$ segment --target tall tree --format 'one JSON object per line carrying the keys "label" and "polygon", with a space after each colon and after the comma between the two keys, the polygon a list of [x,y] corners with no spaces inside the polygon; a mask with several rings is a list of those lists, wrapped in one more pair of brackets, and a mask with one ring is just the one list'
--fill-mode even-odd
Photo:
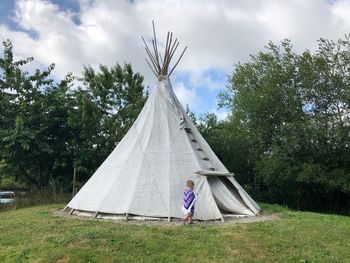
{"label": "tall tree", "polygon": [[77,83],[72,75],[68,73],[64,80],[54,82],[50,76],[55,64],[50,65],[46,71],[37,70],[33,73],[26,72],[22,67],[31,62],[33,58],[15,61],[13,57],[13,46],[8,39],[4,44],[4,53],[0,60],[0,161],[5,164],[7,174],[24,183],[32,189],[43,189],[47,187],[59,187],[67,189],[70,184],[73,167],[78,168],[81,174],[85,176],[79,179],[84,180],[92,174],[122,138],[133,123],[147,98],[148,94],[144,91],[143,78],[140,74],[134,73],[130,64],[116,65],[111,68],[101,65],[97,71],[90,67],[86,67],[82,75],[80,87],[73,87]]}
{"label": "tall tree", "polygon": [[249,153],[249,170],[253,172],[254,184],[259,185],[258,194],[266,200],[283,203],[305,209],[334,210],[345,210],[349,207],[350,163],[349,134],[350,136],[349,109],[350,76],[349,71],[350,45],[349,38],[335,42],[321,39],[317,51],[313,54],[308,50],[299,55],[293,52],[290,41],[283,41],[280,46],[269,43],[267,51],[251,57],[251,61],[236,66],[227,90],[221,94],[221,106],[231,109],[231,117],[232,129],[241,131]]}
{"label": "tall tree", "polygon": [[21,68],[34,59],[30,58],[24,60],[14,61],[13,54],[13,47],[11,42],[8,40],[3,43],[4,47],[4,54],[0,61],[0,103],[1,107],[0,118],[0,158],[7,164],[8,170],[16,179],[24,182],[29,186],[41,189],[53,181],[58,180],[58,176],[63,176],[63,174],[56,173],[60,166],[64,165],[62,161],[56,162],[65,151],[65,138],[67,137],[66,122],[67,111],[65,101],[65,93],[67,89],[67,80],[55,85],[50,77],[51,72],[54,68],[54,64],[50,65],[47,70],[42,71],[36,70],[32,75]]}
{"label": "tall tree", "polygon": [[111,152],[129,129],[139,114],[148,96],[143,84],[143,77],[138,73],[134,73],[131,64],[117,65],[110,68],[101,64],[97,71],[91,67],[85,67],[82,76],[80,80],[82,85],[73,95],[75,97],[73,110],[69,113],[69,124],[74,134],[71,146],[74,157],[75,165],[87,178],[94,171]]}

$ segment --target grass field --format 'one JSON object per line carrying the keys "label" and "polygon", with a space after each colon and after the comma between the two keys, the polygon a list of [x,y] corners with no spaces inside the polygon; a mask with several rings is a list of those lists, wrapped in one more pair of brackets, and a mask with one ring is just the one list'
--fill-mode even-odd
{"label": "grass field", "polygon": [[280,218],[271,221],[243,224],[221,225],[195,225],[191,226],[169,225],[147,225],[127,224],[104,221],[90,220],[75,220],[53,216],[52,211],[64,205],[50,205],[0,212],[0,262],[301,262],[350,262],[350,217],[303,212],[293,212],[278,206],[268,205],[263,205],[266,211],[278,212]]}

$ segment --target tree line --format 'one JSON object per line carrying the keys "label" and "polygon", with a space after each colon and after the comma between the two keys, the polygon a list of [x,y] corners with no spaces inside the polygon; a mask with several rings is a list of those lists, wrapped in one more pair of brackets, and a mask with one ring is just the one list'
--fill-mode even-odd
{"label": "tree line", "polygon": [[[262,51],[250,57],[249,62],[236,64],[229,78],[226,90],[219,94],[219,107],[226,108],[229,112],[228,118],[220,122],[213,113],[204,113],[198,122],[189,110],[190,115],[205,138],[228,169],[233,172],[245,189],[257,200],[282,204],[298,209],[350,213],[350,37],[335,41],[320,39],[314,52],[307,50],[299,54],[295,53],[290,40],[284,40],[278,45],[271,43]],[[70,190],[73,167],[77,168],[80,182],[84,183],[88,179],[124,136],[138,115],[149,95],[140,74],[134,72],[130,64],[110,66],[100,65],[97,70],[87,65],[79,78],[69,74],[62,80],[54,79],[51,75],[54,65],[31,73],[25,71],[26,65],[32,62],[33,58],[14,61],[12,43],[8,40],[3,43],[3,55],[0,59],[0,175],[4,175],[24,184],[34,190],[48,188]]]}
{"label": "tree line", "polygon": [[3,55],[0,59],[0,159],[2,163],[0,175],[9,177],[35,191],[47,188],[68,190],[71,186],[73,167],[77,169],[79,175],[78,179],[83,183],[87,180],[113,149],[126,133],[141,110],[148,95],[143,84],[143,78],[139,73],[135,73],[130,64],[118,65],[110,67],[102,65],[96,70],[89,66],[85,67],[80,78],[76,78],[70,73],[62,80],[55,80],[51,75],[54,64],[43,70],[36,69],[34,73],[25,72],[25,66],[33,61],[33,58],[15,61],[13,54],[13,45],[8,39],[3,44]]}
{"label": "tree line", "polygon": [[350,213],[350,41],[347,35],[344,39],[336,41],[320,39],[316,51],[312,52],[307,50],[299,54],[294,53],[290,40],[283,40],[280,45],[269,43],[265,50],[251,57],[248,63],[236,65],[230,79],[226,90],[220,94],[220,106],[229,110],[230,114],[227,120],[219,122],[215,115],[207,114],[200,126],[203,134],[230,171],[234,171],[240,182],[259,200],[288,205],[298,209]]}

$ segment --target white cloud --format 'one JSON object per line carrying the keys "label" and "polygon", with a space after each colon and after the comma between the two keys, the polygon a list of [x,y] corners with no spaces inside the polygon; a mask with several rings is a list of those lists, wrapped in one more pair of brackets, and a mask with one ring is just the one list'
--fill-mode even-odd
{"label": "white cloud", "polygon": [[198,97],[196,96],[195,89],[192,89],[186,88],[186,86],[181,82],[173,86],[174,91],[180,102],[185,108],[188,104],[192,110],[191,106],[197,104],[198,102]]}
{"label": "white cloud", "polygon": [[336,24],[339,28],[340,26],[340,31],[347,31],[349,34],[350,28],[350,1],[341,0],[337,0],[331,8],[331,11],[334,18],[334,24]]}
{"label": "white cloud", "polygon": [[[48,0],[17,0],[14,18],[24,32],[17,32],[5,25],[0,25],[0,39],[9,38],[13,40],[17,57],[34,56],[39,63],[47,65],[55,61],[57,77],[62,77],[69,71],[79,75],[83,66],[88,64],[95,66],[99,63],[110,65],[117,63],[131,62],[136,70],[146,76],[146,84],[153,85],[155,79],[144,60],[146,54],[140,36],[144,35],[149,40],[151,36],[151,20],[155,19],[159,40],[164,40],[167,30],[173,31],[180,41],[180,47],[188,46],[188,50],[174,74],[188,72],[191,77],[191,87],[184,87],[183,84],[174,83],[180,93],[191,92],[190,97],[182,100],[198,104],[201,91],[200,87],[216,90],[223,86],[223,80],[213,79],[204,73],[211,69],[230,75],[235,63],[248,60],[249,55],[261,51],[269,40],[276,42],[290,37],[297,51],[316,48],[319,37],[337,39],[350,32],[350,0],[340,0],[330,3],[325,0],[264,0],[239,0],[235,1],[187,0],[137,0],[133,1],[121,0],[79,0],[80,12],[63,10]],[[30,37],[26,30],[37,33],[36,39]],[[80,24],[74,22],[74,16],[79,18]],[[195,104],[191,107],[196,108]]]}
{"label": "white cloud", "polygon": [[225,110],[219,110],[221,111],[215,110],[211,111],[217,115],[218,120],[222,120],[226,119],[229,115],[229,112]]}

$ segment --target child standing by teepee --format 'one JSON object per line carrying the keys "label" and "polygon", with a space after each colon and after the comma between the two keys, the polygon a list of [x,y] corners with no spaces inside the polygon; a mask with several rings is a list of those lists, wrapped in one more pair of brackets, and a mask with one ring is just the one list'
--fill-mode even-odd
{"label": "child standing by teepee", "polygon": [[194,215],[194,211],[195,207],[196,197],[193,191],[194,186],[194,182],[192,180],[188,180],[187,183],[187,187],[184,192],[183,197],[183,203],[182,210],[184,214],[184,216],[181,223],[185,225],[186,221],[189,221],[189,224],[192,224],[192,219]]}

